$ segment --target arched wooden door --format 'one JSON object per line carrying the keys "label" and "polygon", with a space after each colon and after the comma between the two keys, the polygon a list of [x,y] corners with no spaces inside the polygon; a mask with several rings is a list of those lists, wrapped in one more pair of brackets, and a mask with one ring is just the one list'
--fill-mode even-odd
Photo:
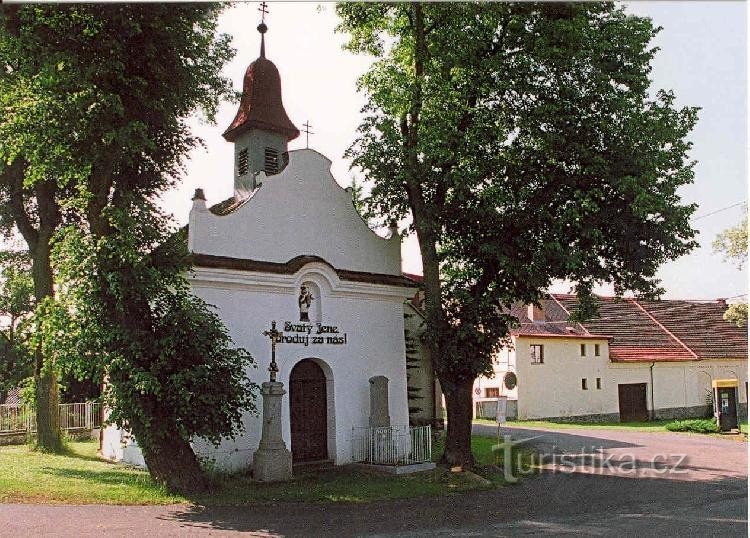
{"label": "arched wooden door", "polygon": [[290,374],[290,412],[292,457],[294,462],[320,461],[328,459],[327,440],[327,395],[325,374],[319,365],[312,360],[306,359],[296,364]]}

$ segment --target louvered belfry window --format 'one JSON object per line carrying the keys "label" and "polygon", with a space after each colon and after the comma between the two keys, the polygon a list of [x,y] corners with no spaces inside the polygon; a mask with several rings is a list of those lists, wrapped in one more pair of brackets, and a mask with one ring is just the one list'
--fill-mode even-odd
{"label": "louvered belfry window", "polygon": [[246,148],[239,151],[238,162],[238,175],[241,176],[248,174],[248,149]]}
{"label": "louvered belfry window", "polygon": [[267,175],[271,175],[279,173],[279,156],[278,151],[272,148],[266,148],[264,154],[265,160],[264,169]]}

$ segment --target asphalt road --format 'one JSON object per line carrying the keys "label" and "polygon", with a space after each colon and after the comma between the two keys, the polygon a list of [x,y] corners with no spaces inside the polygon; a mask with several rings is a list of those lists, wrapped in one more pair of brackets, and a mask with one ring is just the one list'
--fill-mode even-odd
{"label": "asphalt road", "polygon": [[[513,535],[668,536],[747,535],[747,444],[727,439],[694,435],[603,430],[565,430],[556,432],[509,428],[502,430],[514,440],[527,439],[526,444],[545,454],[546,473],[498,490],[437,498],[365,503],[314,504],[292,503],[246,507],[202,508],[182,505],[166,507],[140,507],[33,505],[0,505],[0,536],[160,536],[225,535],[241,533],[251,536],[505,536]],[[476,433],[495,436],[495,428],[477,425]]]}

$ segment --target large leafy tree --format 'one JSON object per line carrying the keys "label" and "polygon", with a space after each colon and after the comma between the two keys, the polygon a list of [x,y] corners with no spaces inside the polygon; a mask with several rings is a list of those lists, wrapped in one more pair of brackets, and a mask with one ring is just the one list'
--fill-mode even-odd
{"label": "large leafy tree", "polygon": [[655,50],[648,45],[658,31],[648,19],[626,15],[621,8],[611,3],[339,4],[340,30],[349,34],[348,49],[377,57],[359,84],[369,97],[357,140],[348,153],[374,184],[367,205],[386,219],[410,217],[419,242],[424,272],[426,339],[447,404],[448,430],[443,462],[471,467],[472,384],[477,375],[491,372],[491,357],[516,321],[504,312],[516,301],[537,302],[555,278],[573,281],[580,300],[577,316],[591,315],[596,308],[591,291],[598,282],[612,282],[618,295],[627,290],[654,296],[661,291],[655,275],[660,264],[688,252],[695,244],[688,220],[695,207],[681,204],[677,189],[693,180],[687,137],[697,118],[696,108],[675,108],[673,93],[661,91],[651,98],[648,77]]}
{"label": "large leafy tree", "polygon": [[[212,121],[219,99],[233,94],[230,83],[219,72],[233,53],[227,36],[216,34],[219,4],[117,5],[24,6],[3,10],[1,27],[4,66],[2,98],[6,115],[0,125],[0,149],[8,196],[24,209],[10,215],[23,234],[25,219],[40,226],[47,211],[50,216],[44,243],[45,275],[56,278],[58,298],[39,305],[38,351],[52,361],[58,360],[80,377],[108,380],[105,399],[112,409],[111,420],[132,429],[154,478],[186,493],[208,487],[189,442],[195,434],[216,441],[239,430],[241,411],[252,407],[253,387],[244,374],[250,358],[245,351],[234,349],[225,328],[208,306],[189,294],[185,281],[185,237],[171,229],[170,221],[158,208],[158,197],[179,178],[184,156],[200,142],[191,134],[186,121],[198,110]],[[56,258],[50,258],[52,238],[56,237]]]}

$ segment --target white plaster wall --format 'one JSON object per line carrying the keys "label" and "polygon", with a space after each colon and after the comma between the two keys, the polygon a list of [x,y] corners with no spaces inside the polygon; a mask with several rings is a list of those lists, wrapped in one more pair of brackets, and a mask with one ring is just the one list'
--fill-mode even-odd
{"label": "white plaster wall", "polygon": [[515,356],[514,349],[505,347],[501,349],[493,358],[493,367],[494,375],[490,377],[486,376],[479,376],[474,383],[473,390],[474,400],[486,399],[485,390],[488,388],[498,388],[500,395],[505,396],[510,400],[517,400],[518,396],[518,387],[508,390],[503,383],[503,378],[506,372],[510,371],[516,372]]}
{"label": "white plaster wall", "polygon": [[112,424],[103,429],[101,452],[104,458],[115,461],[121,461],[123,458],[123,445],[121,441],[121,430]]}
{"label": "white plaster wall", "polygon": [[[653,371],[653,403],[651,399],[650,363],[612,363],[611,367],[614,383],[647,383],[647,400],[649,409],[664,409],[684,407],[692,407],[706,405],[706,396],[711,390],[711,379],[739,379],[738,403],[747,403],[747,395],[744,389],[744,384],[747,380],[747,362],[740,360],[730,360],[710,359],[712,360],[690,361],[676,363],[662,362],[655,363]],[[617,401],[617,392],[614,399]]]}
{"label": "white plaster wall", "polygon": [[337,184],[330,172],[331,161],[313,150],[305,149],[289,152],[290,162],[281,173],[266,178],[262,172],[258,177],[263,184],[243,206],[227,216],[216,216],[206,209],[193,209],[190,216],[189,235],[189,247],[192,252],[238,258],[284,263],[300,255],[313,255],[321,257],[337,269],[396,275],[401,275],[400,240],[398,234],[390,239],[383,239],[369,229],[353,207],[351,195]]}
{"label": "white plaster wall", "polygon": [[[369,378],[383,374],[389,379],[390,416],[392,425],[408,425],[403,310],[403,300],[414,290],[388,286],[340,281],[332,270],[323,263],[310,263],[293,275],[272,275],[213,269],[195,269],[191,283],[195,294],[216,307],[236,344],[248,350],[255,358],[258,367],[247,372],[256,384],[268,380],[267,369],[270,363],[270,341],[261,333],[270,328],[270,320],[276,320],[278,329],[283,330],[285,321],[300,323],[297,299],[300,283],[313,281],[321,291],[322,324],[337,326],[341,333],[347,333],[347,345],[281,344],[277,345],[278,380],[284,383],[288,391],[290,371],[295,364],[305,358],[317,358],[332,379],[328,386],[332,390],[333,408],[329,410],[329,457],[339,464],[350,463],[352,427],[369,425]],[[227,440],[217,449],[201,441],[195,441],[196,451],[205,457],[216,460],[217,467],[233,469],[249,466],[260,439],[261,422],[257,415],[246,414],[243,420],[247,430],[235,440]],[[282,430],[287,447],[291,449],[288,393],[282,401]]]}
{"label": "white plaster wall", "polygon": [[[579,345],[585,342],[581,339],[520,337],[514,339],[517,372],[518,376],[518,415],[521,420],[547,417],[568,416],[618,412],[617,388],[609,368],[607,340],[586,339],[587,353],[584,357],[580,356]],[[532,343],[544,345],[544,364],[531,364],[529,347]],[[588,390],[581,390],[581,378],[588,379]],[[594,344],[600,344],[600,357],[594,356]],[[596,389],[596,378],[602,378],[602,389]]]}
{"label": "white plaster wall", "polygon": [[[581,358],[579,347],[583,340],[559,338],[543,338],[522,337],[514,339],[514,351],[504,350],[498,360],[495,367],[496,375],[494,379],[479,378],[474,386],[482,389],[493,386],[500,386],[503,372],[515,369],[519,378],[517,391],[519,419],[527,419],[595,414],[619,414],[618,384],[647,383],[647,408],[663,409],[702,406],[713,379],[739,379],[738,403],[747,403],[747,393],[744,387],[747,380],[747,362],[743,360],[719,359],[679,362],[656,362],[654,368],[654,403],[651,399],[650,362],[628,363],[610,363],[607,340],[586,339],[587,355]],[[544,364],[532,364],[529,352],[530,344],[544,344]],[[593,348],[594,343],[600,343],[600,357],[594,357]],[[588,390],[581,390],[581,378],[588,379]],[[596,389],[596,377],[602,378],[602,389]]]}

